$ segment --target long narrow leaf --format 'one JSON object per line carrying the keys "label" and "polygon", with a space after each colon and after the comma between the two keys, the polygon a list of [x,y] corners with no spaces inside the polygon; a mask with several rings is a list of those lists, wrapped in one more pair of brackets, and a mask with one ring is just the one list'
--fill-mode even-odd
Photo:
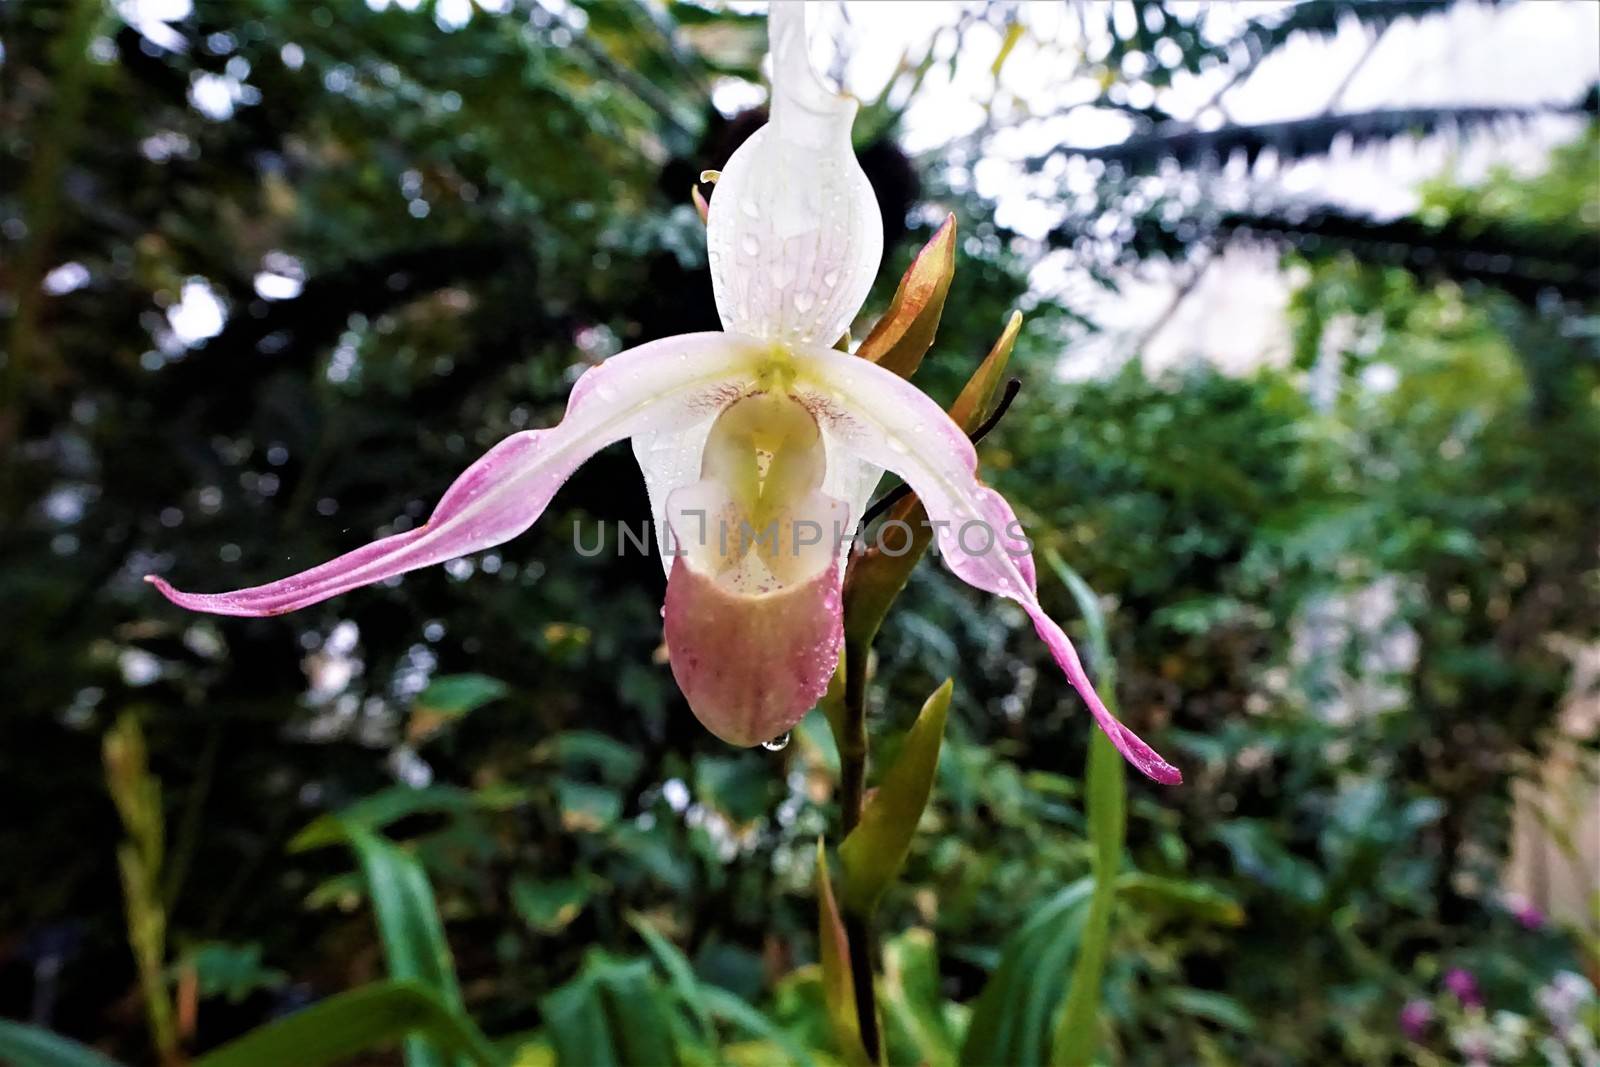
{"label": "long narrow leaf", "polygon": [[702,1038],[709,1048],[716,1050],[717,1036],[713,1020],[719,1020],[780,1047],[798,1067],[813,1067],[812,1059],[803,1047],[757,1009],[734,993],[698,979],[689,960],[673,943],[653,928],[642,916],[632,915],[628,921],[640,935],[668,975],[674,990],[696,1018]]}
{"label": "long narrow leaf", "polygon": [[329,998],[285,1018],[266,1025],[198,1059],[192,1067],[320,1067],[341,1062],[357,1054],[412,1035],[425,1035],[434,1046],[471,1060],[480,1067],[501,1067],[504,1061],[471,1022],[433,992],[414,982],[393,981],[374,984]]}
{"label": "long narrow leaf", "polygon": [[933,342],[954,271],[956,222],[953,214],[948,216],[932,237],[914,258],[901,280],[888,309],[862,342],[857,354],[907,378],[912,376]]}
{"label": "long narrow leaf", "polygon": [[716,1036],[700,983],[689,960],[673,943],[649,925],[643,917],[635,914],[628,917],[629,923],[642,938],[666,973],[679,999],[694,1016],[702,1038],[708,1045],[714,1047]]}
{"label": "long narrow leaf", "polygon": [[1094,886],[1091,878],[1083,878],[1063,888],[1033,912],[1026,923],[1006,939],[999,964],[979,995],[958,1057],[961,1064],[1005,1064],[1009,1067],[1031,1067],[1045,1063],[1050,1047],[1053,1019],[1065,993],[1068,969],[1081,939],[1083,927]]}
{"label": "long narrow leaf", "polygon": [[[1067,1067],[1089,1065],[1098,1044],[1096,1022],[1122,855],[1126,826],[1124,761],[1106,736],[1097,730],[1091,737],[1087,774],[1087,817],[1093,853],[1094,890],[1065,1005],[1056,1030],[1052,1062]],[[1072,593],[1086,622],[1091,662],[1099,669],[1098,688],[1113,714],[1117,713],[1115,666],[1098,602],[1086,582],[1052,550],[1044,554],[1052,569]]]}
{"label": "long narrow leaf", "polygon": [[701,995],[706,1008],[718,1019],[742,1030],[754,1037],[772,1042],[780,1047],[798,1067],[813,1067],[814,1061],[802,1045],[750,1004],[732,992],[710,984],[701,986]]}
{"label": "long narrow leaf", "polygon": [[[452,960],[428,878],[418,859],[379,836],[359,827],[349,827],[347,835],[364,871],[391,978],[418,981],[451,1009],[460,1010],[461,1000]],[[405,1044],[407,1067],[443,1067],[451,1061],[424,1038],[408,1038]]]}
{"label": "long narrow leaf", "polygon": [[[1123,758],[1103,733],[1096,732],[1091,739],[1088,766],[1088,817],[1093,855],[1095,887],[1078,957],[1075,961],[1067,999],[1057,1027],[1052,1062],[1067,1067],[1087,1067],[1099,1042],[1096,1019],[1110,937],[1125,824],[1124,796],[1125,775]],[[1115,714],[1110,687],[1102,682],[1100,690]]]}
{"label": "long narrow leaf", "polygon": [[351,827],[377,833],[401,819],[421,814],[443,814],[457,816],[478,810],[489,811],[506,810],[526,800],[524,792],[517,788],[495,787],[473,791],[450,785],[436,785],[422,788],[395,786],[367,796],[338,811],[319,816],[293,837],[287,846],[291,853],[346,843]]}
{"label": "long narrow leaf", "polygon": [[1205,883],[1156,876],[1130,871],[1119,877],[1117,884],[1119,898],[1148,913],[1170,913],[1224,926],[1236,927],[1244,922],[1245,914],[1237,899],[1220,889]]}
{"label": "long narrow leaf", "polygon": [[599,951],[592,952],[579,976],[540,1001],[546,1032],[559,1063],[594,1067],[669,1067],[682,1061],[678,1039],[681,1031],[669,1016],[662,992],[648,960],[619,961]]}
{"label": "long narrow leaf", "polygon": [[863,810],[860,820],[838,849],[843,867],[841,901],[846,910],[859,915],[870,915],[904,863],[917,826],[926,807],[937,768],[953,684],[948,678],[926,701],[905,740],[903,748]]}
{"label": "long narrow leaf", "polygon": [[958,1042],[949,1017],[948,1004],[940,989],[939,955],[932,935],[927,929],[913,928],[890,940],[884,947],[883,1005],[890,1033],[898,1034],[915,1053],[917,1063],[931,1067],[957,1067]]}
{"label": "long narrow leaf", "polygon": [[121,1067],[121,1065],[88,1047],[39,1027],[0,1019],[0,1062],[15,1067]]}
{"label": "long narrow leaf", "polygon": [[854,1065],[871,1063],[866,1051],[856,1011],[856,998],[853,974],[850,967],[849,942],[833,891],[824,844],[819,836],[817,847],[816,873],[818,889],[819,924],[818,929],[819,952],[826,1012],[836,1041],[847,1062]]}
{"label": "long narrow leaf", "polygon": [[581,978],[558,989],[543,999],[540,1005],[545,1031],[555,1052],[557,1063],[583,1064],[587,1067],[621,1067],[624,1061],[607,1021],[602,997],[591,981]]}

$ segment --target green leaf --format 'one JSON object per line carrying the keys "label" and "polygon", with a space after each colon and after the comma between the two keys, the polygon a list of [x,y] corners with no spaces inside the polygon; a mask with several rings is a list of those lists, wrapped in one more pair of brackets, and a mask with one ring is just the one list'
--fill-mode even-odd
{"label": "green leaf", "polygon": [[559,1063],[595,1067],[654,1067],[681,1062],[672,1025],[648,960],[617,961],[598,951],[591,954],[579,976],[540,1001],[547,1032]]}
{"label": "green leaf", "polygon": [[776,1044],[800,1067],[813,1067],[814,1061],[805,1048],[753,1006],[732,992],[713,985],[701,984],[700,996],[707,1010],[717,1019],[741,1029],[754,1036]]}
{"label": "green leaf", "polygon": [[737,824],[744,824],[766,815],[780,798],[776,791],[782,780],[775,782],[770,762],[742,756],[703,756],[695,759],[693,779],[696,799],[720,812]]}
{"label": "green leaf", "polygon": [[928,699],[906,736],[901,752],[865,805],[859,822],[838,849],[843,867],[841,902],[853,914],[870,915],[904,863],[917,826],[928,801],[937,767],[954,682],[948,679]]}
{"label": "green leaf", "polygon": [[[1121,756],[1103,732],[1096,730],[1091,736],[1088,773],[1088,815],[1095,884],[1080,950],[1075,961],[1068,996],[1058,1023],[1052,1063],[1078,1067],[1090,1064],[1099,1041],[1096,1020],[1116,898],[1125,823],[1124,797],[1125,767]],[[1102,683],[1101,691],[1116,714],[1109,683]]]}
{"label": "green leaf", "polygon": [[946,1010],[947,1005],[940,988],[939,958],[932,934],[924,929],[911,929],[890,940],[884,947],[883,999],[891,1035],[907,1045],[915,1062],[933,1067],[957,1067],[956,1053],[958,1042]]}
{"label": "green leaf", "polygon": [[1325,879],[1315,865],[1285,849],[1276,838],[1273,828],[1267,823],[1253,819],[1235,819],[1214,828],[1214,834],[1231,851],[1235,863],[1241,873],[1305,906],[1315,906],[1323,900],[1327,891]]}
{"label": "green leaf", "polygon": [[563,828],[570,832],[600,832],[616,824],[623,807],[623,798],[614,788],[562,778],[555,783]]}
{"label": "green leaf", "polygon": [[0,1061],[12,1067],[122,1067],[117,1062],[82,1044],[38,1027],[0,1019]]}
{"label": "green leaf", "polygon": [[[347,833],[365,875],[390,975],[393,979],[417,981],[440,998],[445,1005],[459,1011],[461,1000],[452,960],[429,880],[420,862],[409,853],[363,828],[351,827]],[[407,1067],[437,1067],[449,1062],[439,1049],[422,1038],[408,1038],[405,1043]]]}
{"label": "green leaf", "polygon": [[363,878],[358,871],[346,871],[325,879],[312,887],[305,896],[304,907],[313,911],[334,908],[348,912],[356,909],[365,896],[366,886]]}
{"label": "green leaf", "polygon": [[504,1060],[466,1017],[453,1009],[437,995],[412,981],[380,982],[328,998],[305,1009],[261,1027],[195,1061],[192,1067],[322,1067],[411,1035],[424,1035],[433,1046],[468,1059],[482,1067],[500,1067]]}
{"label": "green leaf", "polygon": [[[1124,762],[1107,735],[1097,730],[1092,732],[1087,771],[1087,817],[1092,853],[1094,889],[1081,946],[1074,965],[1068,996],[1057,1026],[1052,1062],[1070,1067],[1087,1067],[1099,1043],[1096,1021],[1116,899],[1126,825]],[[1099,689],[1113,715],[1117,713],[1115,663],[1109,648],[1104,619],[1097,599],[1086,582],[1053,551],[1046,551],[1046,560],[1060,579],[1068,586],[1085,620],[1092,663],[1100,670]]]}
{"label": "green leaf", "polygon": [[702,988],[689,960],[676,946],[637,913],[628,915],[629,923],[641,937],[666,972],[674,990],[683,1004],[694,1016],[703,1040],[709,1045],[715,1045],[715,1033],[710,1014],[701,993]]}
{"label": "green leaf", "polygon": [[733,992],[699,980],[688,958],[641,915],[629,915],[629,922],[640,935],[667,974],[675,993],[694,1016],[703,1042],[711,1049],[718,1048],[714,1019],[726,1022],[757,1038],[779,1046],[795,1064],[811,1067],[813,1061],[805,1049],[760,1011]]}
{"label": "green leaf", "polygon": [[1056,1011],[1065,993],[1068,970],[1080,942],[1094,886],[1093,879],[1086,877],[1068,885],[1048,900],[1003,945],[999,963],[976,1002],[959,1057],[961,1064],[1002,1064],[1025,1067],[1046,1062]]}
{"label": "green leaf", "polygon": [[496,787],[473,791],[443,785],[420,788],[394,786],[363,798],[338,812],[320,816],[305,827],[288,844],[289,851],[301,851],[344,843],[352,827],[375,833],[402,819],[413,815],[434,813],[461,814],[480,809],[494,811],[509,810],[526,800],[526,790],[513,787]]}
{"label": "green leaf", "polygon": [[416,699],[414,707],[440,716],[455,717],[464,715],[506,695],[509,691],[507,684],[497,679],[476,672],[435,677]]}
{"label": "green leaf", "polygon": [[185,953],[186,962],[193,967],[200,997],[225,995],[229,1002],[238,1004],[256,990],[280,988],[288,982],[288,976],[280,970],[264,966],[261,961],[261,945],[254,942],[242,945],[214,941],[199,943]]}
{"label": "green leaf", "polygon": [[817,844],[817,875],[819,920],[818,943],[826,1012],[836,1041],[847,1062],[854,1065],[870,1063],[863,1042],[856,1010],[854,981],[849,961],[849,943],[833,892],[823,841],[819,836]]}
{"label": "green leaf", "polygon": [[593,895],[593,888],[587,880],[579,878],[538,881],[522,876],[515,876],[512,881],[510,891],[512,905],[519,917],[538,933],[555,934],[566,928],[581,912]]}
{"label": "green leaf", "polygon": [[1166,1004],[1177,1011],[1224,1026],[1247,1035],[1255,1032],[1255,1021],[1248,1011],[1234,998],[1215,992],[1189,988],[1169,991],[1163,998]]}
{"label": "green leaf", "polygon": [[505,696],[510,688],[498,679],[479,674],[468,673],[435,678],[417,698],[412,707],[406,730],[407,740],[414,744],[422,744],[449,724],[488,703]]}
{"label": "green leaf", "polygon": [[627,785],[637,776],[643,761],[643,755],[635,748],[603,734],[591,731],[565,731],[538,745],[533,754],[535,761],[542,763],[547,761],[559,763],[566,767],[592,769],[601,781],[614,785]]}
{"label": "green leaf", "polygon": [[949,409],[950,418],[967,433],[972,433],[983,423],[1001,383],[1023,321],[1022,313],[1013,311],[999,337]]}
{"label": "green leaf", "polygon": [[616,1040],[611,1035],[601,995],[590,982],[580,979],[560,988],[543,999],[541,1006],[546,1032],[556,1053],[556,1061],[561,1064],[582,1064],[588,1067],[616,1067],[624,1062]]}
{"label": "green leaf", "polygon": [[1206,883],[1155,876],[1137,872],[1127,872],[1118,879],[1118,894],[1144,911],[1159,912],[1163,910],[1226,926],[1238,926],[1244,922],[1244,910],[1233,896]]}
{"label": "green leaf", "polygon": [[910,378],[933,343],[955,268],[956,219],[951,213],[914,258],[901,280],[887,310],[862,342],[857,354],[905,378]]}

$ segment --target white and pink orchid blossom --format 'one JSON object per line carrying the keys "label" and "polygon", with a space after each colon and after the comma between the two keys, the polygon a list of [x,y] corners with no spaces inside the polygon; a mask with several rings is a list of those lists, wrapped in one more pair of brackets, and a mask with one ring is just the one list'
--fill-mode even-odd
{"label": "white and pink orchid blossom", "polygon": [[[738,149],[721,173],[709,211],[707,239],[716,302],[724,330],[660,339],[610,357],[578,378],[558,425],[511,435],[478,460],[449,488],[424,526],[371,543],[319,566],[265,585],[217,594],[182,593],[157,576],[147,578],[181,607],[224,615],[267,616],[296,610],[356,588],[500,544],[530,528],[568,477],[597,450],[630,439],[647,484],[667,575],[664,627],[671,668],[694,713],[715,735],[748,747],[781,736],[818,702],[837,666],[842,638],[842,572],[852,531],[884,470],[895,472],[918,494],[936,528],[939,553],[958,578],[1021,605],[1099,724],[1129,761],[1154,780],[1177,783],[1180,773],[1113,716],[1095,692],[1067,635],[1039,606],[1033,562],[1011,506],[977,480],[974,445],[937,404],[909,382],[872,362],[832,348],[862,306],[880,264],[883,234],[876,199],[850,145],[857,102],[827,90],[809,63],[803,3],[774,3],[768,16],[773,67],[770,120]],[[847,531],[842,538],[801,536],[800,530]]]}

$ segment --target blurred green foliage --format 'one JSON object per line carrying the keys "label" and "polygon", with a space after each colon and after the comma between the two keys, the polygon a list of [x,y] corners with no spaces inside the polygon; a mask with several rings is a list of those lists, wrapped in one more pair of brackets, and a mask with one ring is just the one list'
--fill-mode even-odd
{"label": "blurred green foliage", "polygon": [[[660,565],[646,554],[576,554],[571,531],[646,517],[644,491],[625,449],[608,450],[574,479],[538,528],[500,550],[273,620],[218,620],[180,614],[138,581],[152,569],[203,590],[271,578],[415,522],[467,461],[508,432],[555,421],[575,373],[623,345],[716,323],[690,181],[723,161],[752,122],[707,103],[723,78],[757,82],[765,28],[750,15],[592,0],[445,20],[449,7],[199,0],[189,16],[142,33],[96,2],[7,5],[0,93],[0,273],[7,349],[0,463],[0,810],[0,1016],[34,1019],[136,1064],[149,1058],[116,858],[127,836],[102,774],[101,741],[125,713],[138,716],[165,838],[140,882],[165,929],[166,982],[184,1048],[203,1053],[309,1003],[427,1055],[536,1063],[836,1063],[817,960],[814,842],[831,825],[839,758],[818,715],[781,754],[722,747],[689,716],[659,654]],[[1569,740],[1555,728],[1575,645],[1600,637],[1600,368],[1594,300],[1538,299],[1306,249],[1289,258],[1305,279],[1289,308],[1295,363],[1232,378],[1206,366],[1065,385],[1052,372],[1084,309],[1032,297],[1014,356],[1023,395],[982,450],[986,476],[1015,500],[1039,548],[1060,554],[1105,600],[1123,715],[1186,771],[1181,790],[1131,785],[1100,1025],[1100,1059],[1114,1064],[1383,1064],[1451,1054],[1441,1031],[1411,1043],[1396,1020],[1403,999],[1436,994],[1446,967],[1471,967],[1491,1005],[1528,1015],[1552,973],[1585,966],[1572,930],[1523,927],[1498,900],[1513,784]],[[1042,1062],[1079,945],[1094,864],[1083,811],[1088,719],[1017,610],[975,595],[924,562],[878,637],[873,712],[876,767],[893,766],[926,694],[956,678],[931,804],[881,908],[885,1044],[891,1063]],[[920,385],[949,403],[1025,293],[1037,249],[996,225],[963,157],[922,161],[923,201],[886,93],[860,148],[892,232],[877,312],[914,249],[948,209],[961,219],[956,275]],[[1592,130],[1538,174],[1427,188],[1418,218],[1429,225],[1526,223],[1600,239]],[[1190,17],[1149,6],[1097,62],[1107,108],[1131,112],[1130,88],[1250,59],[1206,41]],[[199,286],[225,315],[213,337],[184,340],[170,315]],[[960,17],[1014,42],[1017,9],[996,5]],[[1059,619],[1078,618],[1071,592],[1045,572],[1040,594]],[[55,153],[58,180],[20,182]]]}

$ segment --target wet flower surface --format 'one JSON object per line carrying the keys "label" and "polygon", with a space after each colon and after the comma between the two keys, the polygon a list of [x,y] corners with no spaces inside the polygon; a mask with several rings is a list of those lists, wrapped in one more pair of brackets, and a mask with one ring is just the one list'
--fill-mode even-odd
{"label": "wet flower surface", "polygon": [[1010,504],[976,478],[977,455],[967,435],[925,394],[890,369],[832,347],[859,311],[881,262],[882,230],[877,204],[849,141],[857,103],[824,87],[806,56],[805,4],[774,4],[770,16],[773,87],[771,120],[740,146],[721,174],[706,220],[710,267],[723,330],[664,338],[613,356],[578,379],[559,425],[513,435],[489,451],[451,486],[425,524],[266,585],[210,595],[181,592],[159,577],[148,578],[173,602],[194,610],[245,617],[287,613],[364,585],[500,544],[530,527],[574,470],[608,444],[630,439],[647,484],[667,577],[664,622],[672,672],[696,715],[718,737],[744,747],[781,737],[821,698],[837,666],[843,633],[841,583],[853,533],[884,470],[900,476],[925,506],[944,563],[968,584],[1019,603],[1111,741],[1141,772],[1161,782],[1179,782],[1179,772],[1116,719],[1097,696],[1068,637],[1040,606],[1030,548]]}

